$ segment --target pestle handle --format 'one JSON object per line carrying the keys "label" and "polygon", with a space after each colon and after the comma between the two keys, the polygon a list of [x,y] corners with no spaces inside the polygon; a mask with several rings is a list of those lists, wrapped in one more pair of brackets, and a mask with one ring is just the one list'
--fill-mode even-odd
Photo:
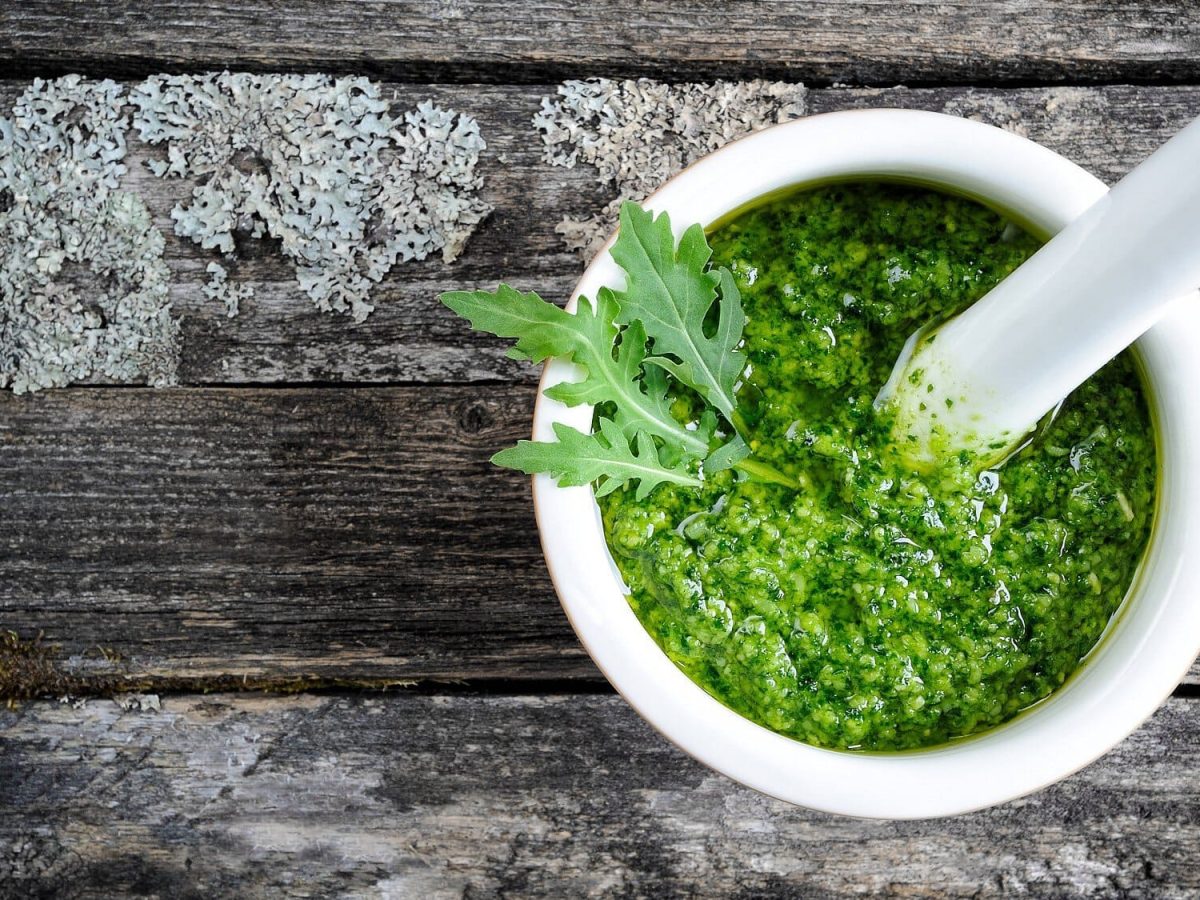
{"label": "pestle handle", "polygon": [[894,405],[897,438],[906,455],[917,465],[930,463],[940,455],[965,449],[998,456],[1013,446],[1074,389],[1144,333],[1176,303],[1191,300],[1200,284],[1200,118],[1167,142],[977,303],[925,336],[913,338],[876,403]]}

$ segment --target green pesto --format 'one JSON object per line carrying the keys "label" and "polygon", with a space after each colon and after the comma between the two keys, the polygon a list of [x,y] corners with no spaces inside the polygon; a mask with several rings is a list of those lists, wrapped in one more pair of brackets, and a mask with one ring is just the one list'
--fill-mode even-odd
{"label": "green pesto", "polygon": [[[933,745],[998,725],[1059,687],[1096,642],[1127,591],[1148,537],[1154,507],[1156,462],[1152,428],[1132,360],[1123,355],[1081,387],[1031,445],[1001,466],[982,470],[968,457],[949,458],[934,473],[913,474],[889,452],[888,426],[871,407],[906,337],[922,324],[944,318],[979,298],[1038,248],[1038,242],[996,213],[972,201],[924,189],[880,184],[848,184],[797,192],[746,212],[710,236],[716,263],[731,267],[743,293],[750,372],[738,395],[756,457],[799,479],[799,492],[721,472],[699,489],[665,485],[640,503],[625,489],[600,501],[610,546],[631,592],[630,604],[655,640],[684,672],[727,706],[779,732],[822,747],[891,750]],[[674,400],[679,417],[692,415],[693,400],[681,393]]]}

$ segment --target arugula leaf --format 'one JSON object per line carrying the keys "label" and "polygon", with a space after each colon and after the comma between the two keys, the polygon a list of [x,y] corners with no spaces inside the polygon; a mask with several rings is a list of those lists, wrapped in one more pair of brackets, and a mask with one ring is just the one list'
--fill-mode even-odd
{"label": "arugula leaf", "polygon": [[636,496],[639,501],[664,482],[697,487],[701,485],[700,479],[689,472],[683,462],[672,467],[663,464],[653,440],[646,432],[639,432],[633,447],[620,427],[611,419],[599,418],[599,432],[586,434],[562,423],[553,423],[557,442],[519,441],[517,445],[499,452],[491,459],[496,465],[520,470],[528,474],[549,473],[562,486],[585,485],[597,480],[596,497],[602,497],[629,481],[639,481]]}
{"label": "arugula leaf", "polygon": [[751,449],[740,435],[735,435],[733,439],[712,452],[703,462],[703,468],[705,472],[710,474],[734,467],[751,455]]}
{"label": "arugula leaf", "polygon": [[646,336],[641,324],[634,322],[622,332],[614,322],[617,308],[614,292],[602,287],[594,303],[582,296],[574,316],[532,292],[522,293],[502,283],[495,292],[471,291],[445,293],[440,298],[449,308],[469,320],[475,329],[518,340],[508,355],[538,363],[550,357],[570,358],[587,372],[583,381],[559,384],[547,391],[547,396],[569,405],[612,403],[616,407],[615,420],[627,438],[633,439],[640,430],[659,437],[691,458],[702,458],[708,454],[710,430],[690,431],[670,414],[665,383],[646,378],[645,384],[650,390],[643,390],[642,365],[646,355]]}
{"label": "arugula leaf", "polygon": [[[735,386],[747,363],[738,349],[745,321],[737,288],[728,271],[713,272],[706,269],[712,252],[698,223],[685,230],[677,249],[667,214],[656,217],[631,202],[621,206],[619,235],[610,253],[627,274],[626,288],[615,295],[620,308],[615,321],[623,325],[638,320],[642,322],[655,354],[644,361],[663,367],[684,384],[692,388],[735,425]],[[714,302],[719,303],[716,332],[710,337],[705,334],[705,323]]]}
{"label": "arugula leaf", "polygon": [[[735,389],[745,367],[745,355],[738,349],[746,320],[734,278],[727,269],[708,270],[711,251],[699,224],[686,230],[677,250],[667,215],[655,217],[628,202],[621,208],[621,230],[611,254],[628,276],[623,292],[601,287],[594,301],[582,297],[573,315],[532,293],[522,293],[502,283],[496,291],[461,291],[441,294],[442,301],[479,330],[516,340],[508,356],[538,363],[552,357],[571,359],[586,373],[581,381],[554,385],[546,395],[568,405],[590,404],[599,408],[595,432],[588,434],[555,422],[556,442],[522,441],[492,458],[495,464],[531,473],[549,473],[563,486],[595,483],[598,498],[636,480],[638,500],[664,482],[699,487],[702,481],[693,464],[700,460],[706,474],[734,468],[755,479],[798,488],[797,481],[750,457],[745,424],[736,409]],[[707,404],[697,423],[684,426],[670,413],[670,378],[694,389]],[[737,432],[731,441],[709,452],[720,412]],[[711,337],[705,330],[715,312],[715,327]]]}

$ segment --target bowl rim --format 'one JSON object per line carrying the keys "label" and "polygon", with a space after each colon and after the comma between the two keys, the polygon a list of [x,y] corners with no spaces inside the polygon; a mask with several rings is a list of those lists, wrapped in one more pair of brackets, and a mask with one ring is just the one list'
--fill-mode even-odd
{"label": "bowl rim", "polygon": [[[689,679],[658,647],[629,607],[623,583],[607,547],[591,486],[562,488],[544,474],[533,478],[533,504],[546,563],[564,611],[588,653],[616,690],[660,733],[698,761],[760,792],[808,808],[858,817],[908,819],[953,815],[1002,803],[1040,789],[1086,766],[1137,728],[1171,693],[1200,651],[1200,604],[1188,602],[1200,579],[1200,554],[1188,554],[1200,532],[1200,405],[1187,404],[1187,386],[1200,380],[1200,304],[1183,304],[1137,342],[1157,426],[1159,473],[1155,522],[1139,575],[1102,640],[1061,688],[1009,722],[964,740],[925,749],[890,753],[827,750],[784,737],[730,710]],[[773,190],[831,180],[910,180],[976,197],[1052,235],[1106,192],[1103,182],[1042,145],[992,126],[942,113],[895,109],[829,112],[777,125],[727,145],[678,173],[642,204],[649,210],[670,212],[677,239],[686,225],[699,220],[706,226]],[[568,408],[544,396],[549,386],[578,377],[574,365],[551,359],[543,369],[534,410],[533,438],[553,440],[552,422],[590,429],[591,407]],[[614,234],[593,259],[572,293],[568,309],[602,285],[621,285],[623,275],[608,254]]]}

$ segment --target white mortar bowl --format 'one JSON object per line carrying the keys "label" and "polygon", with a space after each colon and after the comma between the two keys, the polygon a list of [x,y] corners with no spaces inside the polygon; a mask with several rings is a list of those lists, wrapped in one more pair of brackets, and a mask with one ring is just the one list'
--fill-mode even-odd
{"label": "white mortar bowl", "polygon": [[[1146,720],[1177,685],[1200,649],[1200,404],[1188,401],[1200,379],[1200,305],[1191,304],[1157,326],[1137,343],[1157,427],[1159,456],[1158,507],[1146,559],[1124,604],[1100,643],[1066,684],[1044,701],[1003,725],[963,741],[923,750],[885,754],[823,750],[779,735],[728,709],[685,676],[657,646],[631,611],[604,537],[599,510],[590,487],[559,488],[547,475],[534,478],[534,502],[545,558],[563,607],[586,649],[613,685],[650,724],[694,758],[750,787],[792,803],[840,814],[886,818],[919,818],[956,814],[1008,801],[1062,779],[1101,756]],[[934,113],[872,109],[828,114],[787,123],[742,139],[694,164],[646,201],[647,208],[669,212],[678,237],[691,222],[710,223],[766,194],[790,186],[856,176],[913,180],[979,198],[1049,234],[1055,233],[1105,193],[1105,185],[1069,161],[1030,141],[984,124]],[[551,441],[553,421],[589,431],[592,408],[567,408],[543,395],[549,386],[579,377],[572,364],[552,360],[544,370],[534,418],[534,438]],[[606,246],[583,275],[574,294],[595,297],[598,287],[624,282]]]}

